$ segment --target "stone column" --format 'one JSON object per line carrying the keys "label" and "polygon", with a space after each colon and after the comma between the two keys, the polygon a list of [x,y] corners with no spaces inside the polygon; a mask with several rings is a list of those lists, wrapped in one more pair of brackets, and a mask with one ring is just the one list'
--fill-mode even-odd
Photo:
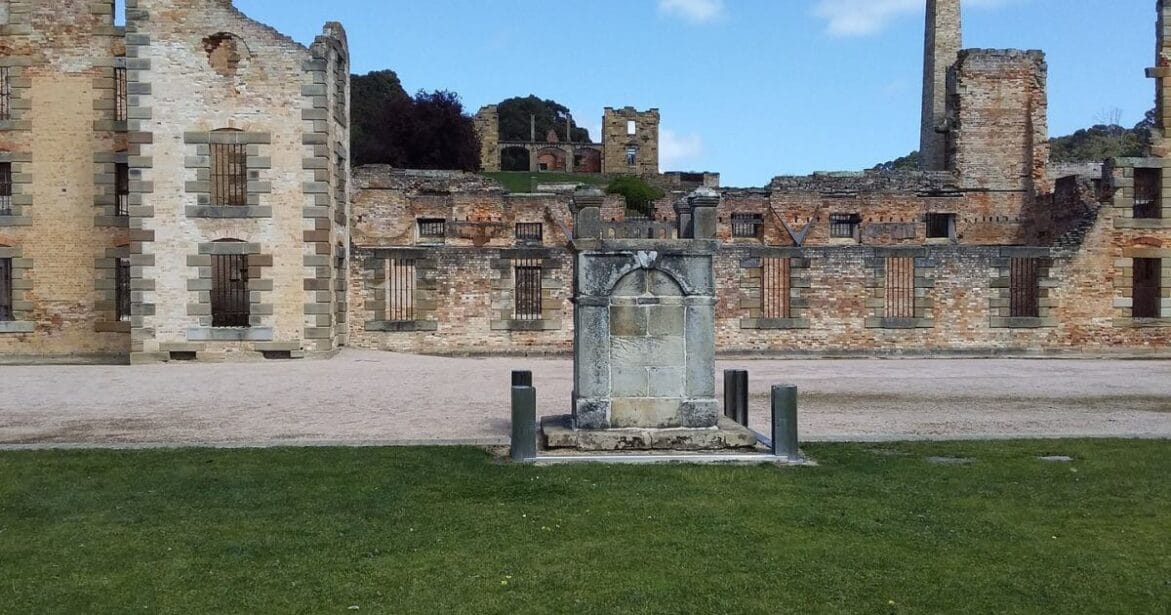
{"label": "stone column", "polygon": [[691,194],[688,198],[692,213],[692,231],[691,238],[698,239],[712,239],[716,238],[717,210],[721,197],[719,192],[708,188],[699,188]]}

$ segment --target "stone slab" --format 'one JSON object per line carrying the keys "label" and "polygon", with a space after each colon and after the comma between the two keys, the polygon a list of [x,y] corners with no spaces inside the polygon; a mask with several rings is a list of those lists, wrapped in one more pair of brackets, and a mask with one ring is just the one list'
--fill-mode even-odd
{"label": "stone slab", "polygon": [[758,448],[757,438],[753,432],[729,419],[721,418],[717,428],[695,429],[680,428],[652,429],[637,428],[592,430],[586,429],[573,429],[571,416],[567,415],[541,417],[541,442],[545,449],[574,449],[584,451],[666,450],[683,451],[750,450]]}

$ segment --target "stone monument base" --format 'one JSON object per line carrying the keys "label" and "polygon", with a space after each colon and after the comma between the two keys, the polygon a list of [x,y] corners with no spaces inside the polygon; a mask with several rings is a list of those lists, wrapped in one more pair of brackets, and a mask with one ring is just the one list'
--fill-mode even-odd
{"label": "stone monument base", "polygon": [[542,416],[540,441],[545,449],[573,449],[581,451],[710,451],[738,450],[745,451],[757,448],[758,442],[753,432],[728,418],[721,417],[717,427],[708,429],[668,428],[657,429],[645,428],[601,429],[596,430],[573,429],[571,415]]}

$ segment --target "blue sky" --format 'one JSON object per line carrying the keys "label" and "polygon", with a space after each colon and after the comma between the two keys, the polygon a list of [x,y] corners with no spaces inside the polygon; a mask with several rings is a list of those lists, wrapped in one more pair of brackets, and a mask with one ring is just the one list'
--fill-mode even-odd
{"label": "blue sky", "polygon": [[[565,103],[596,140],[603,106],[658,107],[662,113],[663,169],[721,171],[726,186],[764,185],[775,175],[864,168],[917,149],[922,61],[923,0],[492,0],[235,0],[241,10],[302,42],[310,41],[326,20],[340,20],[348,29],[355,73],[391,67],[409,90],[449,89],[459,93],[469,111],[511,96],[533,94]],[[965,47],[1044,49],[1049,56],[1050,134],[1064,134],[1106,118],[1117,108],[1125,125],[1134,125],[1153,104],[1153,84],[1143,73],[1154,61],[1155,0],[964,0]]]}

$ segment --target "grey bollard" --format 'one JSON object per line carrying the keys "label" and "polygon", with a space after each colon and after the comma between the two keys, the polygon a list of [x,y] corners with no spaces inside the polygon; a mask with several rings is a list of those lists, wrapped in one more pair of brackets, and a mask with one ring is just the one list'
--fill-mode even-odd
{"label": "grey bollard", "polygon": [[773,454],[779,457],[785,457],[792,461],[799,461],[798,428],[798,388],[794,385],[774,385],[772,389],[772,432]]}
{"label": "grey bollard", "polygon": [[724,416],[735,421],[737,416],[736,407],[736,370],[728,369],[724,371]]}
{"label": "grey bollard", "polygon": [[514,370],[511,374],[511,386],[516,387],[520,386],[523,387],[533,387],[533,376],[531,371],[523,370]]}
{"label": "grey bollard", "polygon": [[725,370],[724,375],[725,416],[746,427],[748,426],[748,372],[744,370]]}
{"label": "grey bollard", "polygon": [[739,424],[745,427],[749,426],[749,372],[746,370],[739,370],[737,374],[737,407],[738,413],[736,419]]}
{"label": "grey bollard", "polygon": [[511,456],[514,461],[521,461],[536,458],[536,393],[535,388],[528,386],[513,386],[511,390]]}

